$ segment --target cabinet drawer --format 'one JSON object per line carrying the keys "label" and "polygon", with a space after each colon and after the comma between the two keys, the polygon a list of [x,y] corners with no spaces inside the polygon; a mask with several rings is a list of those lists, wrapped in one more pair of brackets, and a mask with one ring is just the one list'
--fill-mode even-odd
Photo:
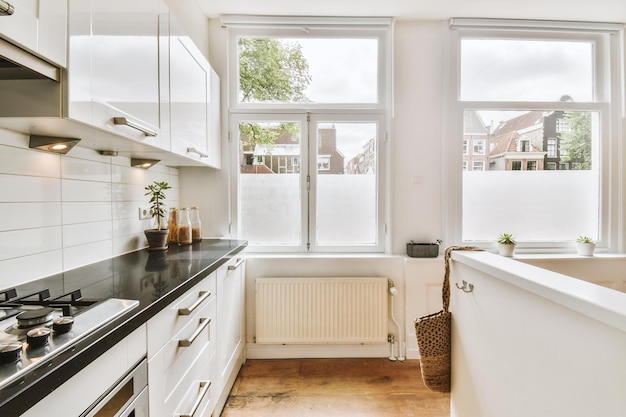
{"label": "cabinet drawer", "polygon": [[169,341],[165,345],[149,362],[149,383],[151,395],[152,409],[157,409],[163,405],[163,400],[167,401],[198,357],[205,355],[212,356],[215,352],[216,339],[215,326],[216,301],[213,297],[186,326]]}
{"label": "cabinet drawer", "polygon": [[199,311],[203,309],[206,304],[215,297],[216,291],[216,273],[214,272],[148,321],[147,325],[148,333],[147,337],[148,343],[148,358],[152,358],[173,336],[177,334],[188,324],[192,322],[198,323],[197,316]]}
{"label": "cabinet drawer", "polygon": [[209,417],[214,408],[215,398],[217,394],[213,376],[214,368],[212,359],[216,357],[207,349],[201,353],[201,354],[172,394],[167,400],[164,407],[166,417],[177,417],[181,415],[192,415],[192,411],[194,417]]}

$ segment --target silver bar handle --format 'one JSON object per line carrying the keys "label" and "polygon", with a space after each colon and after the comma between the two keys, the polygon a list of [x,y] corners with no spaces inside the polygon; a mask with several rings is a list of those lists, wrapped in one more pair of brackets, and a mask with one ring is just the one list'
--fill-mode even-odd
{"label": "silver bar handle", "polygon": [[199,320],[200,324],[200,325],[192,335],[189,339],[181,339],[178,343],[179,347],[188,347],[192,345],[192,344],[197,338],[207,327],[210,324],[211,320],[210,318],[202,318]]}
{"label": "silver bar handle", "polygon": [[0,0],[0,15],[4,15],[5,16],[14,14],[14,6],[11,4],[3,0]]}
{"label": "silver bar handle", "polygon": [[153,137],[157,137],[157,132],[154,131],[140,124],[128,119],[125,117],[113,117],[113,121],[115,125],[125,125],[140,131],[146,136]]}
{"label": "silver bar handle", "polygon": [[181,414],[181,416],[179,417],[193,417],[198,409],[202,401],[206,395],[210,387],[211,383],[210,381],[201,381],[200,380],[199,385],[201,389],[198,395],[198,397],[194,403],[189,414]]}
{"label": "silver bar handle", "polygon": [[245,259],[246,258],[240,258],[242,259],[238,259],[237,263],[233,265],[229,265],[227,269],[230,271],[236,270],[236,269],[244,263]]}
{"label": "silver bar handle", "polygon": [[199,298],[189,307],[185,308],[181,308],[178,310],[178,314],[181,315],[189,315],[196,309],[207,299],[211,296],[211,292],[209,291],[200,291],[199,294]]}
{"label": "silver bar handle", "polygon": [[193,147],[188,147],[187,150],[188,153],[194,153],[198,154],[201,158],[207,158],[209,155],[200,151]]}

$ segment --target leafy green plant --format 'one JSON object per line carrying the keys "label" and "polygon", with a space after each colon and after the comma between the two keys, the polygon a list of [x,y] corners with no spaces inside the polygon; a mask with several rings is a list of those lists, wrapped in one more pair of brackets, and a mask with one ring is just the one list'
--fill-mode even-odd
{"label": "leafy green plant", "polygon": [[144,194],[150,197],[149,203],[151,204],[150,209],[150,213],[152,217],[156,218],[157,226],[158,230],[167,229],[165,217],[164,201],[166,197],[163,191],[171,188],[167,182],[162,182],[154,181],[153,184],[144,187],[148,191]]}
{"label": "leafy green plant", "polygon": [[582,235],[578,237],[576,241],[579,243],[585,243],[589,244],[594,243],[593,239],[591,237]]}
{"label": "leafy green plant", "polygon": [[514,245],[517,243],[516,242],[512,234],[507,233],[503,233],[498,237],[497,242],[500,244],[510,245]]}

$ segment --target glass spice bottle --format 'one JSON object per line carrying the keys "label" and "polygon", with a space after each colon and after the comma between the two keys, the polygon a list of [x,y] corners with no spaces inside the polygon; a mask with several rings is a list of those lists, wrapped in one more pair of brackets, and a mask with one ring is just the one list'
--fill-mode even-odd
{"label": "glass spice bottle", "polygon": [[170,208],[170,212],[168,224],[169,234],[169,243],[178,243],[178,212],[177,208]]}
{"label": "glass spice bottle", "polygon": [[190,218],[192,233],[192,242],[198,242],[202,240],[201,222],[200,218],[199,207],[190,207]]}
{"label": "glass spice bottle", "polygon": [[178,243],[182,245],[192,244],[192,234],[191,225],[188,208],[180,208],[178,211],[178,225],[177,229],[178,233]]}

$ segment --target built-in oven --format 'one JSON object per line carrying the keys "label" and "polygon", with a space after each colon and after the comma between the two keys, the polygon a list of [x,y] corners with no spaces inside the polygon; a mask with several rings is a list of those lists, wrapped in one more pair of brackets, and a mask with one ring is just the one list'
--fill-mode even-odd
{"label": "built-in oven", "polygon": [[148,403],[147,376],[147,360],[144,359],[128,373],[117,382],[86,411],[80,417],[149,417]]}

